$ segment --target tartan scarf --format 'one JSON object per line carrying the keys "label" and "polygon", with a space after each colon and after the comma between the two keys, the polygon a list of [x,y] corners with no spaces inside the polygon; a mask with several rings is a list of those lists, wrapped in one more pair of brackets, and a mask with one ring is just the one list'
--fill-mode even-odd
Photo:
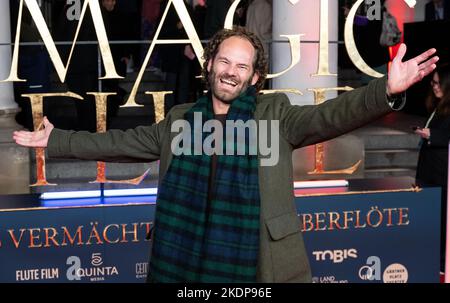
{"label": "tartan scarf", "polygon": [[[150,262],[149,282],[256,282],[257,259],[259,250],[260,204],[257,155],[250,155],[249,131],[245,135],[245,155],[237,155],[237,142],[224,142],[224,152],[226,144],[233,144],[234,155],[217,155],[215,180],[211,189],[211,199],[208,199],[209,182],[211,171],[211,157],[202,152],[201,155],[184,155],[174,156],[159,189],[154,227],[152,254]],[[250,88],[233,101],[226,116],[227,120],[241,120],[245,122],[254,118],[256,93],[254,87]],[[201,99],[184,115],[193,130],[193,119],[195,111],[201,113],[203,123],[214,118],[210,93]],[[208,134],[202,133],[203,142]],[[230,132],[224,127],[224,133]]]}

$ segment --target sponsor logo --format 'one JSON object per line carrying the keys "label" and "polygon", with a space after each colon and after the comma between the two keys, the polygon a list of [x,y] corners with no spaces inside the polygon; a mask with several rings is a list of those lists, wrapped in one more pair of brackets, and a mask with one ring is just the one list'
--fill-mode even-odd
{"label": "sponsor logo", "polygon": [[136,271],[136,278],[138,279],[142,279],[147,277],[148,271],[148,262],[144,262],[140,263],[136,263],[135,269]]}
{"label": "sponsor logo", "polygon": [[313,277],[312,279],[312,283],[321,283],[325,284],[338,283],[349,283],[349,281],[347,280],[339,280],[334,276],[324,276],[320,277]]}
{"label": "sponsor logo", "polygon": [[355,259],[358,257],[357,252],[357,250],[353,248],[349,249],[337,250],[315,251],[312,253],[315,258],[316,261],[325,261],[329,260],[333,262],[334,263],[341,263],[345,261],[346,259],[350,258]]}
{"label": "sponsor logo", "polygon": [[389,265],[385,270],[383,274],[383,282],[386,283],[407,283],[408,281],[408,271],[404,265],[398,263],[394,263],[394,264]]}
{"label": "sponsor logo", "polygon": [[91,264],[94,266],[99,266],[103,264],[103,261],[100,253],[95,253],[93,254],[92,255],[92,259]]}
{"label": "sponsor logo", "polygon": [[408,271],[404,265],[397,263],[392,264],[386,267],[381,277],[381,262],[379,257],[375,256],[370,256],[367,260],[365,265],[360,268],[358,273],[361,280],[366,281],[383,281],[383,283],[407,283],[408,279]]}
{"label": "sponsor logo", "polygon": [[113,266],[103,266],[103,260],[100,253],[93,253],[91,259],[91,263],[94,267],[82,267],[81,263],[81,259],[77,256],[71,256],[67,259],[66,264],[71,266],[67,269],[66,276],[69,281],[80,281],[84,278],[92,282],[99,281],[104,281],[108,277],[115,276],[119,274],[117,267]]}
{"label": "sponsor logo", "polygon": [[58,279],[59,277],[59,269],[57,268],[41,268],[39,269],[28,269],[16,270],[16,282],[27,282],[27,281],[31,282],[43,280],[51,280]]}

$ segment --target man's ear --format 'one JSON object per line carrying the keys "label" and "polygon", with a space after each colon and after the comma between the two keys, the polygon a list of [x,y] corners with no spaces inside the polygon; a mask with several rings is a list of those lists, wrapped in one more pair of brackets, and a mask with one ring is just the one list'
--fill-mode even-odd
{"label": "man's ear", "polygon": [[208,74],[211,70],[212,64],[212,60],[211,58],[208,62],[207,68]]}
{"label": "man's ear", "polygon": [[251,85],[255,85],[258,81],[259,79],[259,75],[258,73],[254,73],[253,77],[252,75]]}

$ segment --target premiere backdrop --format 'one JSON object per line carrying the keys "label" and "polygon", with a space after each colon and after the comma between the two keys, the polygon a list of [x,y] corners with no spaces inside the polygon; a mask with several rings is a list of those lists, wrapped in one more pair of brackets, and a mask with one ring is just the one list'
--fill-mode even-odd
{"label": "premiere backdrop", "polygon": [[[296,201],[313,273],[313,282],[326,283],[439,282],[439,246],[440,190],[436,188],[426,188],[418,192],[407,191],[297,197]],[[152,226],[155,207],[155,197],[122,197],[100,201],[93,199],[44,202],[43,208],[8,211],[0,211],[0,282],[144,282],[147,274],[147,264],[152,241],[147,236]],[[65,208],[69,205],[78,207]]]}

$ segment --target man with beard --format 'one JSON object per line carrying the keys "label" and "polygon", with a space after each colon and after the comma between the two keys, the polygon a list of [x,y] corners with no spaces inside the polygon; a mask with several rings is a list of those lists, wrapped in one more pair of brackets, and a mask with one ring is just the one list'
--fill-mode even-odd
{"label": "man with beard", "polygon": [[[162,122],[126,131],[115,130],[100,134],[55,130],[48,120],[44,120],[45,129],[37,132],[14,132],[14,138],[18,144],[33,147],[47,147],[49,156],[105,161],[147,161],[160,160],[160,169],[157,206],[152,237],[153,242],[148,281],[153,282],[311,282],[311,271],[294,202],[292,172],[292,153],[294,149],[336,137],[376,119],[392,110],[392,103],[398,95],[433,71],[438,58],[433,56],[435,49],[430,50],[411,60],[402,62],[407,46],[402,45],[387,77],[372,81],[369,85],[341,95],[334,100],[315,106],[293,106],[284,94],[255,95],[263,86],[267,73],[267,64],[262,44],[255,35],[241,28],[219,31],[205,48],[203,74],[209,86],[209,93],[194,104],[184,104],[174,107]],[[203,121],[212,119],[238,121],[279,121],[278,141],[280,158],[276,164],[269,166],[260,165],[263,155],[249,155],[248,133],[243,143],[246,153],[242,155],[194,155],[188,154],[175,155],[170,143],[177,134],[170,131],[173,123],[181,119],[193,124],[194,116],[201,115]],[[236,149],[236,141],[226,142]]]}

